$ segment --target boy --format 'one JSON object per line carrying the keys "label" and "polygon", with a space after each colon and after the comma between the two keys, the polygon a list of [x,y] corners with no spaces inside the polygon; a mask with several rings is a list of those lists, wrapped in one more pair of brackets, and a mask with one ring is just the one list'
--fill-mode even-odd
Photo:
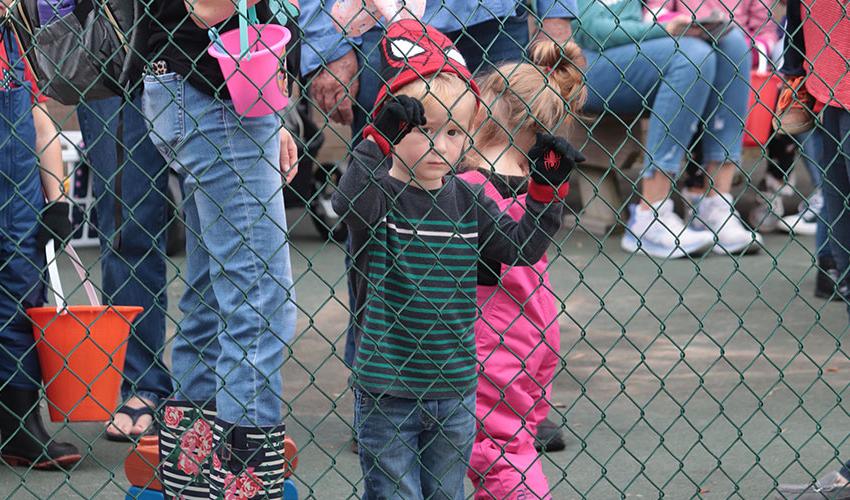
{"label": "boy", "polygon": [[387,85],[378,92],[372,125],[368,126],[333,199],[333,207],[349,228],[354,258],[357,350],[354,366],[355,424],[365,482],[364,498],[463,498],[463,481],[475,432],[475,396],[477,368],[473,328],[476,318],[477,263],[481,256],[512,265],[532,265],[540,259],[561,223],[561,201],[568,189],[567,179],[575,163],[584,158],[563,139],[540,133],[528,154],[532,161],[528,213],[518,222],[500,212],[496,204],[478,189],[449,174],[455,170],[467,146],[467,134],[478,107],[478,90],[460,55],[443,34],[412,19],[391,24],[381,44],[382,76]]}

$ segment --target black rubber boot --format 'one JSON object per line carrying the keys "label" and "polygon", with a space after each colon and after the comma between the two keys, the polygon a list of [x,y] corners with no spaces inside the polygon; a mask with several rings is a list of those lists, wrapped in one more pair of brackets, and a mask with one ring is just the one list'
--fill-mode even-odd
{"label": "black rubber boot", "polygon": [[547,417],[548,418],[538,425],[537,433],[535,441],[535,447],[538,452],[545,452],[549,453],[564,450],[566,446],[562,430],[559,425]]}
{"label": "black rubber boot", "polygon": [[271,500],[283,500],[285,453],[284,446],[285,426],[261,427],[242,427],[216,420],[214,430],[215,440],[212,464],[210,499],[239,498],[261,498]]}
{"label": "black rubber boot", "polygon": [[55,442],[45,429],[39,406],[40,391],[34,390],[17,389],[8,386],[0,390],[0,451],[0,455],[5,462],[14,466],[30,467],[40,470],[53,470],[66,469],[81,460],[80,451],[70,443]]}
{"label": "black rubber boot", "polygon": [[838,271],[835,263],[832,258],[827,257],[818,259],[818,270],[816,278],[814,295],[818,298],[837,300],[841,299],[840,295],[836,294],[836,282],[838,278]]}

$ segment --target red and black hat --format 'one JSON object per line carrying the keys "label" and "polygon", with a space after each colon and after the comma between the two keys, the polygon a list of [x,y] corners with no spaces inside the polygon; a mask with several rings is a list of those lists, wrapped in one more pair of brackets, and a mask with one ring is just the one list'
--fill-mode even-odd
{"label": "red and black hat", "polygon": [[405,19],[392,23],[387,27],[385,36],[382,40],[380,46],[382,60],[381,77],[385,83],[378,91],[372,116],[377,114],[384,99],[406,85],[414,81],[424,79],[438,73],[453,73],[468,83],[475,96],[479,97],[479,89],[474,81],[463,57],[446,36],[430,25],[425,25],[414,19]]}

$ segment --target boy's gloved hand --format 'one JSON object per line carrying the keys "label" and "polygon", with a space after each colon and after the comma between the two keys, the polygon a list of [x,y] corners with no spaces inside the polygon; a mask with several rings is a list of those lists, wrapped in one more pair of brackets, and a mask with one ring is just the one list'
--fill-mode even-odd
{"label": "boy's gloved hand", "polygon": [[45,26],[72,12],[76,6],[75,0],[37,0],[37,7],[40,25]]}
{"label": "boy's gloved hand", "polygon": [[528,191],[530,196],[537,201],[547,203],[556,198],[562,199],[567,195],[569,187],[568,180],[572,171],[577,164],[585,161],[585,157],[564,138],[538,131],[535,144],[528,153],[531,162],[530,169],[531,180]]}
{"label": "boy's gloved hand", "polygon": [[389,154],[391,147],[397,144],[415,127],[425,125],[426,121],[424,108],[420,100],[404,95],[400,95],[388,99],[383,105],[371,124],[365,128],[363,134],[364,138],[371,137],[378,145],[385,154]]}
{"label": "boy's gloved hand", "polygon": [[67,241],[74,230],[69,217],[70,211],[70,205],[66,202],[54,202],[48,204],[42,211],[39,218],[39,229],[37,237],[37,241],[38,249],[43,249],[50,239],[56,239],[55,245],[60,249]]}

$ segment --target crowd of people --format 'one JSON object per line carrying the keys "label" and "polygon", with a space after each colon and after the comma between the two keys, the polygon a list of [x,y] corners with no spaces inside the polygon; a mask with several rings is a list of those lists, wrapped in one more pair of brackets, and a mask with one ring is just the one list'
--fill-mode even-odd
{"label": "crowd of people", "polygon": [[[850,303],[850,74],[850,17],[838,1],[789,0],[784,24],[760,0],[536,0],[532,6],[539,23],[530,23],[527,3],[507,0],[400,2],[390,15],[375,8],[356,37],[347,32],[329,1],[302,0],[297,20],[283,14],[278,0],[247,0],[259,23],[287,23],[300,29],[301,73],[313,105],[328,119],[351,127],[350,159],[332,203],[348,230],[347,257],[350,316],[344,356],[354,397],[354,430],[367,498],[464,498],[464,476],[471,480],[477,497],[547,497],[549,489],[536,449],[549,409],[548,395],[560,357],[559,301],[548,279],[546,249],[561,226],[570,175],[585,159],[564,134],[581,113],[648,118],[640,185],[620,242],[623,250],[661,259],[686,258],[711,252],[728,257],[760,252],[764,239],[736,210],[733,183],[740,170],[753,67],[772,58],[786,83],[776,113],[773,150],[801,148],[825,207],[804,206],[798,218],[781,220],[792,233],[810,222],[816,227],[817,295]],[[135,94],[81,102],[77,112],[94,181],[105,302],[145,306],[129,340],[120,407],[104,431],[109,440],[132,440],[156,432],[160,446],[160,478],[169,498],[206,498],[249,483],[270,498],[282,498],[284,438],[282,362],[297,319],[282,189],[297,172],[298,147],[276,113],[249,118],[236,112],[217,61],[207,53],[211,26],[223,32],[240,26],[232,0],[152,1],[148,7],[147,68]],[[67,243],[72,231],[57,132],[19,40],[4,26],[0,51],[3,160],[0,164],[0,454],[9,463],[42,469],[68,468],[82,458],[75,446],[54,441],[45,430],[38,409],[42,381],[26,308],[44,303],[45,243]],[[165,183],[172,168],[182,177],[187,242],[180,326],[171,344],[171,365],[165,366],[166,266],[163,238],[168,217]],[[779,486],[781,492],[805,495],[829,489],[850,499],[850,470],[846,467],[813,484]],[[37,0],[43,23],[75,5],[71,0]],[[770,198],[790,182],[789,164],[772,161]],[[685,214],[677,214],[672,197],[686,176]],[[14,2],[0,0],[4,16]]]}

